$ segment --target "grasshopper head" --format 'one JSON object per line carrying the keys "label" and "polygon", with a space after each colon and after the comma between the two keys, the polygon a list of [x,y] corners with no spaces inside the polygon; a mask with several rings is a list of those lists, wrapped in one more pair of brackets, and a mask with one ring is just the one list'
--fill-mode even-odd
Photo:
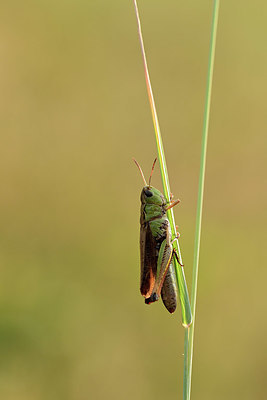
{"label": "grasshopper head", "polygon": [[154,205],[165,206],[166,204],[166,200],[162,193],[158,190],[150,185],[151,180],[156,161],[158,159],[155,159],[153,164],[152,166],[151,173],[149,179],[149,183],[147,184],[142,170],[140,166],[137,161],[133,159],[137,166],[140,172],[142,177],[145,184],[144,188],[142,189],[141,196],[141,200],[142,204],[150,204]]}
{"label": "grasshopper head", "polygon": [[143,172],[140,166],[137,161],[133,159],[137,166],[140,172],[142,177],[145,184],[145,185],[142,190],[141,195],[141,203],[144,204],[148,204],[160,206],[165,206],[166,204],[166,200],[162,193],[160,191],[153,187],[150,184],[155,164],[157,159],[154,160],[151,171],[148,184],[147,183],[144,176]]}
{"label": "grasshopper head", "polygon": [[161,206],[166,205],[166,200],[162,193],[157,189],[151,186],[146,186],[142,189],[141,196],[141,203],[144,204],[152,204]]}

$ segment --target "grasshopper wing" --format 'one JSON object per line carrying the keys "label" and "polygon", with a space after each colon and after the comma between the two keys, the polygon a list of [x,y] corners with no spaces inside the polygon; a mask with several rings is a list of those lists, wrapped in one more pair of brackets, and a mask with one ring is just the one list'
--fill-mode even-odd
{"label": "grasshopper wing", "polygon": [[141,265],[140,288],[141,294],[146,298],[150,297],[154,286],[157,269],[157,253],[156,246],[157,244],[155,239],[152,234],[150,227],[149,222],[143,222],[143,224],[141,220],[140,237],[140,247]]}

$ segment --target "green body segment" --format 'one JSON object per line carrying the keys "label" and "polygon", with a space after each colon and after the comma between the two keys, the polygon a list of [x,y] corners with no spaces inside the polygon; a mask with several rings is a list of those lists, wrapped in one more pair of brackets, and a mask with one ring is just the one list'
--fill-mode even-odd
{"label": "green body segment", "polygon": [[[145,219],[147,222],[151,221],[151,229],[152,227],[152,225],[154,225],[154,230],[153,228],[154,235],[156,238],[157,232],[155,232],[155,230],[160,223],[162,219],[162,207],[158,206],[160,205],[149,204],[144,207]],[[156,218],[160,219],[158,220],[160,221],[156,221]],[[157,223],[153,224],[152,223],[152,222],[156,222]]]}

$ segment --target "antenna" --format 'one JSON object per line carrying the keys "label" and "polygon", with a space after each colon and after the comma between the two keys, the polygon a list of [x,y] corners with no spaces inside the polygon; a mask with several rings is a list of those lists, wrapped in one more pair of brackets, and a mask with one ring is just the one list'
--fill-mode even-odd
{"label": "antenna", "polygon": [[157,159],[156,157],[153,163],[151,173],[149,179],[149,188],[150,186],[151,180],[155,165],[155,164],[157,160]]}
{"label": "antenna", "polygon": [[[145,184],[145,186],[147,186],[147,182],[146,181],[142,170],[141,167],[137,161],[133,158],[133,160],[137,166],[141,174],[143,180]],[[153,165],[152,170],[153,172],[153,169],[154,165]],[[151,173],[152,175],[152,172]],[[150,177],[151,179],[151,176]]]}

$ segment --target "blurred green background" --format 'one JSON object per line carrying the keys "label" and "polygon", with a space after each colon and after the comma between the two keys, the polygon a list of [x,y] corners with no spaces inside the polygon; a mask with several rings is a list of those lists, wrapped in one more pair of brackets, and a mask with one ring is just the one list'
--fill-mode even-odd
{"label": "blurred green background", "polygon": [[[0,397],[6,400],[165,399],[182,399],[183,349],[184,330],[181,324],[180,309],[171,317],[160,303],[146,307],[139,292],[139,197],[143,182],[132,160],[133,155],[140,163],[147,177],[156,153],[152,121],[146,91],[133,2],[123,0],[11,1],[0,4],[1,103],[0,108],[1,141],[0,160],[1,195],[0,200],[1,269],[0,290]],[[222,1],[220,10],[209,137],[193,368],[192,399],[266,399],[266,334],[266,199],[266,101],[267,67],[266,39],[267,4],[263,1]],[[212,1],[195,2],[139,0],[144,37],[168,164],[172,192],[183,201],[174,211],[181,235],[180,242],[190,291],[202,124],[212,6]],[[161,189],[160,175],[158,165],[153,177],[153,184]]]}

